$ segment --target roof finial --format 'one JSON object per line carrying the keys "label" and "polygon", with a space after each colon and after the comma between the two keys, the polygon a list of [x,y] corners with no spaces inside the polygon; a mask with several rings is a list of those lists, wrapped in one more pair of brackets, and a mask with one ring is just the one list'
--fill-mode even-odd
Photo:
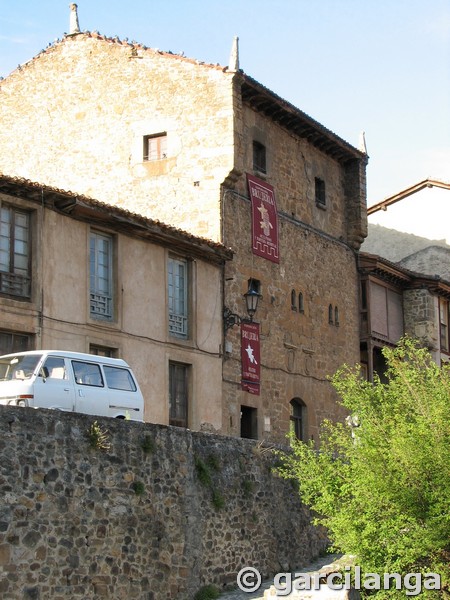
{"label": "roof finial", "polygon": [[228,70],[234,72],[239,70],[239,37],[235,36],[233,40],[230,56]]}
{"label": "roof finial", "polygon": [[69,5],[71,10],[70,17],[70,34],[75,34],[80,33],[79,23],[78,19],[77,8],[77,4],[73,3]]}
{"label": "roof finial", "polygon": [[367,150],[365,138],[365,133],[363,130],[360,134],[359,141],[359,150],[365,154],[367,155]]}

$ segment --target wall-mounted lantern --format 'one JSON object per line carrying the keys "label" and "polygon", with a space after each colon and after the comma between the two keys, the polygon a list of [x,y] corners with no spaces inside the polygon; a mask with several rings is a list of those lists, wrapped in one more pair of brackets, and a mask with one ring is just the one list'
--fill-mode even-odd
{"label": "wall-mounted lantern", "polygon": [[250,280],[248,289],[244,296],[246,303],[246,308],[249,318],[243,318],[237,314],[232,312],[229,308],[225,307],[223,314],[225,331],[226,331],[235,325],[244,322],[252,322],[257,309],[259,300],[261,295],[252,284],[252,280]]}

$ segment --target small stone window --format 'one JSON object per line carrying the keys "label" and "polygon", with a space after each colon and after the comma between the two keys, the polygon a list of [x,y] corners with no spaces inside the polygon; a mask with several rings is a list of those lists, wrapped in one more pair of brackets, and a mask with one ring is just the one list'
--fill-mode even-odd
{"label": "small stone window", "polygon": [[291,409],[291,414],[290,418],[291,424],[291,429],[294,433],[297,439],[305,441],[306,437],[306,423],[307,419],[306,412],[306,406],[304,402],[299,398],[293,398],[290,403]]}
{"label": "small stone window", "polygon": [[339,326],[339,310],[337,306],[334,309],[334,322],[335,326]]}
{"label": "small stone window", "polygon": [[266,174],[267,170],[266,155],[266,147],[258,141],[253,141],[253,169],[261,173]]}
{"label": "small stone window", "polygon": [[296,306],[297,295],[295,290],[294,288],[291,292],[291,310],[296,311],[297,311],[297,304]]}
{"label": "small stone window", "polygon": [[167,158],[167,132],[144,136],[143,141],[143,161],[152,161],[161,160]]}
{"label": "small stone window", "polygon": [[315,178],[315,201],[317,206],[321,208],[326,208],[325,182],[321,179],[319,178]]}
{"label": "small stone window", "polygon": [[300,292],[298,296],[298,309],[300,313],[304,313],[304,301],[303,294]]}
{"label": "small stone window", "polygon": [[328,308],[328,320],[329,324],[333,324],[333,306],[330,304]]}

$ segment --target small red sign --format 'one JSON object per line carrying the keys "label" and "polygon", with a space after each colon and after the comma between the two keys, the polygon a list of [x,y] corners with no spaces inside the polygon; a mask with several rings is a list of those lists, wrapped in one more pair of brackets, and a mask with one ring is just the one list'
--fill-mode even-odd
{"label": "small red sign", "polygon": [[279,263],[279,251],[278,228],[277,210],[274,191],[273,187],[264,181],[247,174],[247,179],[252,208],[252,245],[253,253],[276,263]]}
{"label": "small red sign", "polygon": [[242,374],[242,389],[248,392],[256,395],[260,395],[260,345],[259,324],[255,323],[241,323],[241,352]]}

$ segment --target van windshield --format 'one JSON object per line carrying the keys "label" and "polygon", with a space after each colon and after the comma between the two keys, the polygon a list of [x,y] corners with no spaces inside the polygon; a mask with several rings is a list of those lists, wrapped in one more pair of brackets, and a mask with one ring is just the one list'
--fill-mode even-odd
{"label": "van windshield", "polygon": [[33,355],[21,355],[4,357],[0,357],[0,381],[21,380],[31,379],[37,365],[42,357],[39,353]]}

